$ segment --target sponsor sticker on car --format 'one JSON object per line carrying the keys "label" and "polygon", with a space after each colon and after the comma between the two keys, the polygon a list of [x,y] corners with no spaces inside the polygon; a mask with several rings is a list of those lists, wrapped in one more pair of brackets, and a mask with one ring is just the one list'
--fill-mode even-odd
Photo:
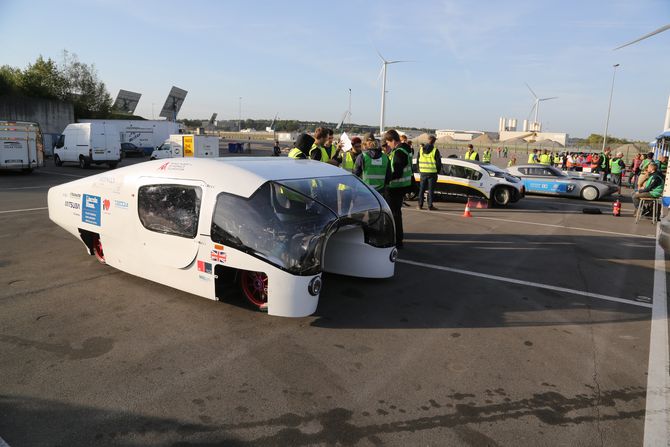
{"label": "sponsor sticker on car", "polygon": [[197,263],[197,268],[199,272],[203,272],[208,274],[212,274],[212,264],[204,261],[198,260]]}
{"label": "sponsor sticker on car", "polygon": [[98,226],[102,225],[101,224],[101,198],[98,196],[84,194],[82,200],[82,222]]}

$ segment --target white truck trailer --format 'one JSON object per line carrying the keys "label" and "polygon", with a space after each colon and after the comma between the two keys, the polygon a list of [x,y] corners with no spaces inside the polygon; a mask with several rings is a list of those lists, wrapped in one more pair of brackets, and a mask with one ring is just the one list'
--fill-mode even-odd
{"label": "white truck trailer", "polygon": [[131,143],[143,150],[145,155],[150,155],[155,148],[159,146],[171,135],[181,133],[184,129],[183,124],[177,123],[172,121],[158,120],[109,120],[83,119],[78,122],[98,122],[113,125],[118,129],[121,143]]}
{"label": "white truck trailer", "polygon": [[151,159],[177,158],[186,157],[209,158],[219,157],[219,137],[214,136],[187,134],[172,135],[161,145],[155,149],[151,155]]}
{"label": "white truck trailer", "polygon": [[38,124],[30,122],[8,121],[0,120],[0,169],[11,169],[20,170],[30,173],[34,168],[43,166],[43,144],[42,135]]}

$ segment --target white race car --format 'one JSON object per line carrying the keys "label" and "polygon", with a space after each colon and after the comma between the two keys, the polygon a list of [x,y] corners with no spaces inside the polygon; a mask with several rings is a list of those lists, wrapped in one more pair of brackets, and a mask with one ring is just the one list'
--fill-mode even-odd
{"label": "white race car", "polygon": [[383,198],[356,177],[328,164],[314,161],[271,157],[243,158],[158,160],[134,165],[88,177],[51,188],[48,194],[49,218],[82,241],[89,254],[122,271],[210,299],[220,298],[234,285],[239,285],[249,302],[272,315],[298,317],[311,314],[316,310],[324,271],[356,277],[385,278],[393,276],[397,254],[392,214]]}
{"label": "white race car", "polygon": [[[442,157],[442,169],[439,173],[435,190],[436,195],[464,197],[475,197],[485,199],[493,206],[503,207],[516,202],[525,196],[524,186],[520,179],[491,164],[454,158]],[[416,160],[414,158],[414,191],[410,193],[408,198],[412,199],[418,195],[420,175],[417,171]]]}

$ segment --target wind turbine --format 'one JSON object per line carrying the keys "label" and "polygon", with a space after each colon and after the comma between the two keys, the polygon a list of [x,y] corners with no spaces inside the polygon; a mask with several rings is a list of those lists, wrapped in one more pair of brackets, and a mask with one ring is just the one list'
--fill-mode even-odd
{"label": "wind turbine", "polygon": [[381,106],[380,127],[380,135],[384,133],[385,111],[385,104],[386,88],[387,66],[393,64],[400,63],[413,62],[408,60],[397,60],[389,61],[384,58],[378,50],[377,51],[378,55],[382,61],[382,67],[380,73],[381,78],[382,76]]}
{"label": "wind turbine", "polygon": [[670,24],[668,24],[664,26],[641,37],[637,39],[622,45],[613,50],[617,50],[627,46],[631,45],[640,41],[648,38],[654,35],[658,34],[667,30],[670,29]]}
{"label": "wind turbine", "polygon": [[533,112],[533,109],[535,113],[533,122],[533,126],[536,126],[538,122],[539,108],[540,102],[559,98],[557,97],[553,97],[539,98],[532,89],[526,82],[525,84],[535,99],[534,104],[529,113],[529,117]]}

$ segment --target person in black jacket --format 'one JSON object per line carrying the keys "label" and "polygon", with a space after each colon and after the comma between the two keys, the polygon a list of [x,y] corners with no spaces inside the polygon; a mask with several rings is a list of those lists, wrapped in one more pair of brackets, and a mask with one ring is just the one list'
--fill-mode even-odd
{"label": "person in black jacket", "polygon": [[396,248],[403,248],[403,241],[404,237],[402,216],[403,196],[411,189],[412,175],[411,164],[412,160],[410,155],[411,149],[407,144],[401,143],[399,134],[396,130],[392,129],[384,133],[383,139],[390,151],[390,155],[392,171],[391,178],[387,192],[387,201],[394,217],[396,233]]}

